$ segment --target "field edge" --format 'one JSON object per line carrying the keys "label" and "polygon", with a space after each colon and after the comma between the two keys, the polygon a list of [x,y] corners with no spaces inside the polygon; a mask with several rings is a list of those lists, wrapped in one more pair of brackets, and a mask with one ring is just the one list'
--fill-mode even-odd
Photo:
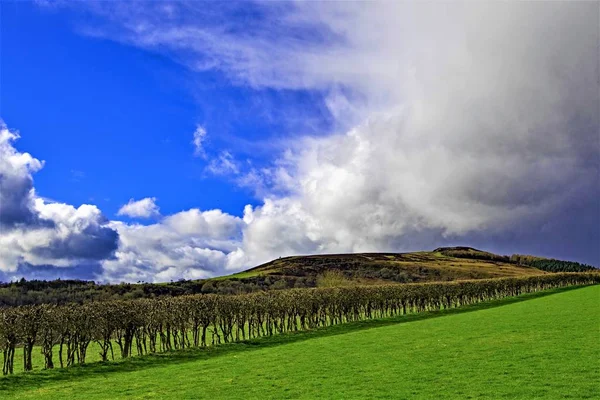
{"label": "field edge", "polygon": [[8,393],[15,392],[26,386],[30,390],[32,386],[40,388],[50,383],[94,375],[102,375],[140,370],[162,366],[169,363],[181,363],[192,362],[227,355],[233,353],[250,351],[283,345],[323,337],[333,336],[375,328],[477,311],[495,308],[561,293],[599,285],[579,285],[545,290],[454,308],[416,313],[398,316],[352,322],[304,331],[292,332],[203,348],[195,348],[133,357],[123,360],[90,363],[82,366],[78,365],[69,368],[37,371],[0,377],[0,393]]}

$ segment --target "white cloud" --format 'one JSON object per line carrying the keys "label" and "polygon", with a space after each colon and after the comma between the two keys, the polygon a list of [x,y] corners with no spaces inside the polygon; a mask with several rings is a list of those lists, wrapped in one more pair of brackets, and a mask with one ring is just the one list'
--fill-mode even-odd
{"label": "white cloud", "polygon": [[[569,252],[600,260],[597,248],[600,186],[598,27],[597,5],[590,3],[472,3],[432,4],[400,2],[358,3],[270,3],[258,6],[266,20],[246,25],[242,35],[228,15],[207,19],[207,7],[194,3],[172,8],[167,19],[150,5],[113,4],[97,12],[110,17],[110,31],[97,33],[155,51],[165,51],[195,70],[219,69],[235,83],[256,88],[303,89],[320,92],[338,125],[352,127],[335,135],[295,138],[269,167],[244,171],[226,152],[210,163],[216,171],[236,175],[239,183],[257,186],[264,199],[261,205],[245,208],[243,219],[218,211],[187,210],[146,226],[113,221],[109,226],[119,232],[120,240],[115,259],[103,261],[104,280],[160,280],[207,276],[250,266],[280,256],[302,253],[425,249],[453,240],[481,241],[492,247],[498,237],[520,247]],[[204,158],[205,129],[199,126],[194,135],[196,154]],[[587,232],[591,233],[583,247],[577,241]],[[565,232],[566,221],[573,221],[575,229]],[[23,192],[32,193],[32,186],[25,183]],[[589,224],[589,231],[576,233]],[[36,236],[30,242],[46,240]]]}
{"label": "white cloud", "polygon": [[206,158],[206,152],[204,148],[204,141],[205,143],[207,133],[204,127],[198,125],[196,129],[193,134],[193,138],[192,143],[194,147],[194,155],[199,157]]}
{"label": "white cloud", "polygon": [[31,175],[39,170],[43,167],[44,162],[33,157],[28,153],[23,153],[18,151],[13,147],[12,143],[20,138],[18,132],[10,131],[6,126],[2,120],[0,120],[0,224],[10,226],[23,223],[31,222],[35,219],[35,215],[32,210],[35,195],[33,187],[33,180]]}
{"label": "white cloud", "polygon": [[120,242],[115,259],[103,261],[103,275],[101,279],[109,281],[165,281],[173,279],[200,279],[221,274],[231,267],[230,254],[233,258],[240,244],[242,220],[218,210],[201,211],[197,209],[191,209],[166,217],[158,223],[150,225],[128,224],[118,221],[111,221],[110,226],[119,232]]}
{"label": "white cloud", "polygon": [[[463,237],[486,236],[540,229],[548,221],[560,221],[565,210],[581,220],[598,217],[599,158],[598,16],[595,5],[581,3],[474,4],[432,5],[392,2],[371,4],[299,3],[268,25],[250,28],[242,37],[226,31],[188,24],[176,27],[157,24],[132,36],[139,46],[169,45],[171,37],[175,37],[188,61],[207,58],[219,61],[210,64],[249,86],[325,91],[332,116],[362,122],[346,133],[291,142],[288,150],[268,172],[249,171],[239,181],[266,185],[264,205],[246,211],[243,249],[248,259],[260,261],[286,254],[340,251],[397,250]],[[318,41],[300,40],[279,30],[278,23],[287,24],[289,31],[315,24],[332,39]],[[570,207],[574,199],[584,199],[585,206]],[[342,86],[351,96],[342,95],[337,88]]]}
{"label": "white cloud", "polygon": [[42,223],[38,225],[20,225],[9,229],[5,227],[0,230],[0,246],[3,250],[0,254],[0,272],[15,272],[21,263],[37,266],[51,265],[58,267],[65,267],[74,266],[87,262],[95,262],[110,258],[117,247],[118,233],[106,226],[106,221],[97,207],[92,205],[82,205],[77,208],[70,205],[57,203],[47,203],[39,198],[35,198],[35,210],[39,213]]}
{"label": "white cloud", "polygon": [[[19,136],[2,125],[0,132],[0,212],[0,279],[18,278],[23,272],[19,269],[25,266],[30,273],[37,267],[51,268],[72,267],[90,263],[101,264],[101,271],[79,271],[82,277],[106,281],[166,281],[174,279],[197,279],[221,274],[227,271],[241,268],[240,251],[243,220],[218,210],[203,211],[192,209],[164,217],[154,224],[146,225],[106,220],[97,206],[85,204],[77,207],[38,197],[34,191],[32,174],[42,168],[43,163],[28,154],[17,151],[12,144]],[[160,216],[155,198],[146,198],[138,201],[131,200],[119,210],[119,214],[135,217]]]}
{"label": "white cloud", "polygon": [[37,196],[34,189],[32,174],[43,168],[43,163],[29,154],[20,152],[14,148],[13,142],[20,137],[17,133],[9,131],[5,124],[0,124],[0,250],[0,273],[15,272],[21,264],[40,265],[52,265],[60,267],[77,265],[83,262],[91,262],[109,258],[116,248],[118,236],[116,232],[106,226],[106,220],[95,205],[82,205],[77,208],[69,205],[52,202]]}
{"label": "white cloud", "polygon": [[217,158],[212,159],[206,168],[207,171],[215,175],[236,175],[240,173],[240,168],[237,161],[233,158],[232,154],[228,151],[222,151]]}
{"label": "white cloud", "polygon": [[121,207],[116,215],[123,215],[135,218],[147,218],[154,217],[160,215],[159,208],[156,204],[156,197],[151,197],[138,200],[130,199],[129,202]]}

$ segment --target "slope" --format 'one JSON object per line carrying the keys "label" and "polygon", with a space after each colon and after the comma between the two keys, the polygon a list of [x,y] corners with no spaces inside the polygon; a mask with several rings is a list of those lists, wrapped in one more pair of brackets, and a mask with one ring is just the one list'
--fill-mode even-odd
{"label": "slope", "polygon": [[339,327],[336,335],[323,335],[279,345],[260,344],[232,347],[231,351],[211,356],[166,363],[120,373],[118,364],[114,371],[75,369],[59,373],[53,371],[37,380],[35,375],[26,376],[2,394],[5,399],[36,399],[65,398],[78,399],[139,398],[182,399],[191,398],[229,399],[336,398],[460,398],[528,399],[535,398],[596,398],[600,376],[600,344],[597,339],[597,329],[600,319],[598,301],[600,286],[593,286],[554,294],[492,308],[366,329],[347,324]]}
{"label": "slope", "polygon": [[397,253],[375,253],[295,256],[281,258],[236,274],[203,280],[184,280],[166,283],[150,283],[101,285],[87,281],[21,281],[0,285],[0,306],[48,303],[61,304],[72,302],[85,302],[205,293],[236,294],[264,290],[326,286],[338,286],[360,284],[378,284],[479,279],[543,274],[548,273],[535,267],[520,264],[510,258],[466,247],[438,248],[431,252]]}
{"label": "slope", "polygon": [[240,273],[218,278],[214,280],[227,280],[236,279],[247,282],[252,281],[262,282],[268,277],[287,280],[287,286],[307,282],[309,287],[314,285],[318,276],[333,271],[337,271],[350,281],[379,284],[387,282],[415,282],[478,279],[544,274],[545,272],[533,267],[511,262],[509,257],[497,255],[468,247],[452,247],[450,248],[439,248],[431,252],[395,253],[368,253],[296,256],[280,258]]}

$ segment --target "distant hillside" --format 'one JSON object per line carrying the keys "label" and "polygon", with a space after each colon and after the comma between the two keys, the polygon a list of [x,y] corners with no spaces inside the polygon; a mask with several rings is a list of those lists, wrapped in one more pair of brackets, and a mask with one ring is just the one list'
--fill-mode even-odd
{"label": "distant hillside", "polygon": [[161,284],[140,283],[134,284],[100,285],[87,281],[22,281],[0,285],[0,306],[42,303],[57,303],[100,301],[115,299],[123,299],[205,293],[234,294],[265,290],[322,286],[339,286],[359,284],[379,284],[478,279],[543,274],[550,272],[559,272],[559,267],[569,271],[587,270],[592,267],[576,263],[551,260],[530,256],[502,256],[468,247],[444,247],[430,252],[339,254],[284,257],[233,275],[203,280],[174,282]]}
{"label": "distant hillside", "polygon": [[295,256],[278,259],[237,274],[215,279],[247,279],[272,276],[284,277],[294,280],[311,279],[327,272],[340,271],[346,278],[366,284],[372,283],[399,282],[403,283],[412,282],[461,280],[468,279],[479,279],[540,274],[544,272],[532,267],[511,263],[510,258],[506,256],[501,256],[466,247],[440,248],[430,252],[400,253],[371,253]]}
{"label": "distant hillside", "polygon": [[447,247],[445,248],[438,248],[433,252],[439,252],[447,256],[475,259],[489,260],[506,262],[526,266],[530,266],[548,272],[585,272],[597,270],[597,268],[590,265],[577,262],[560,260],[528,255],[514,254],[510,256],[502,256],[487,252],[468,247]]}
{"label": "distant hillside", "polygon": [[550,259],[527,255],[514,254],[510,258],[511,262],[523,265],[528,265],[541,270],[551,272],[585,272],[597,270],[598,269],[590,265],[576,262]]}

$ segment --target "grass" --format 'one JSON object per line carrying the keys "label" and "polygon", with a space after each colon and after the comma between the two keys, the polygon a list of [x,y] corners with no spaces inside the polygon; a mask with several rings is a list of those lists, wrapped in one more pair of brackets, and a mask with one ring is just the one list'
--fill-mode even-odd
{"label": "grass", "polygon": [[264,272],[258,271],[243,271],[234,274],[216,277],[210,278],[206,280],[209,281],[218,281],[232,279],[232,278],[239,279],[249,278],[259,276],[263,274],[264,274]]}
{"label": "grass", "polygon": [[572,290],[555,290],[551,296],[544,292],[457,309],[342,325],[319,330],[256,340],[204,350],[176,352],[160,356],[141,357],[116,363],[98,364],[62,370],[22,374],[0,380],[0,398],[5,399],[103,399],[125,397],[134,399],[251,398],[423,398],[466,398],[521,399],[598,398],[600,375],[600,285]]}

